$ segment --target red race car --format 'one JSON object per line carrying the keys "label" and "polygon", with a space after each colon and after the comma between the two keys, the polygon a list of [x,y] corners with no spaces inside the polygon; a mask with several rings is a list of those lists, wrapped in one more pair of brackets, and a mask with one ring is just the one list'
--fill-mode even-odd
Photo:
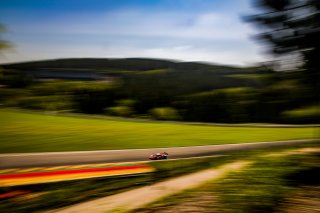
{"label": "red race car", "polygon": [[150,160],[154,160],[167,159],[168,155],[168,153],[164,152],[162,153],[158,153],[150,155],[149,158]]}

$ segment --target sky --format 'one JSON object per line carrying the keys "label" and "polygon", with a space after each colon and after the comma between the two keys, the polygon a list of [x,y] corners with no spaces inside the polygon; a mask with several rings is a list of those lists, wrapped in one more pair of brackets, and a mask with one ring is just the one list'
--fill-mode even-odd
{"label": "sky", "polygon": [[0,23],[6,27],[6,32],[0,34],[0,39],[9,41],[14,47],[0,54],[0,63],[6,63],[36,60],[64,58],[120,58],[137,57],[171,59],[186,61],[204,61],[212,63],[245,66],[253,65],[266,59],[261,45],[251,38],[259,32],[251,24],[243,22],[242,17],[258,12],[252,7],[252,0],[0,0]]}

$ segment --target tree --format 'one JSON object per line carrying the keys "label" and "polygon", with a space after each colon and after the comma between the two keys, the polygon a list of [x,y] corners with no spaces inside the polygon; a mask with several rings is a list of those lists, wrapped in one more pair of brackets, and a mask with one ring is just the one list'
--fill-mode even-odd
{"label": "tree", "polygon": [[271,53],[276,56],[287,56],[290,58],[299,58],[302,65],[299,68],[304,71],[304,81],[314,90],[315,94],[319,92],[320,56],[320,0],[256,0],[254,4],[265,12],[263,13],[249,17],[248,20],[257,24],[264,31],[257,38],[268,43],[269,45]]}

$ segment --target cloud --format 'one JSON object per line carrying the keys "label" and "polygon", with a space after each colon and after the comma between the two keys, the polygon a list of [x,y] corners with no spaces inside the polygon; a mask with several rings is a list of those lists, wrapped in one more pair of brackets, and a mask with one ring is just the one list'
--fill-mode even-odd
{"label": "cloud", "polygon": [[199,11],[185,10],[153,10],[137,8],[124,8],[117,10],[93,12],[83,12],[63,13],[48,17],[39,17],[39,14],[28,14],[28,16],[17,18],[15,23],[10,28],[12,41],[16,46],[16,52],[10,53],[5,61],[19,60],[32,60],[50,58],[77,57],[143,57],[168,58],[192,61],[207,61],[220,63],[244,65],[262,60],[257,45],[250,40],[249,36],[255,34],[253,28],[241,21],[238,12],[226,10],[222,11],[212,10]]}
{"label": "cloud", "polygon": [[41,20],[30,25],[22,22],[17,27],[16,31],[20,33],[55,34],[92,35],[117,36],[129,36],[152,37],[183,38],[196,39],[208,39],[212,40],[217,39],[227,40],[232,39],[236,40],[245,39],[252,30],[239,20],[236,14],[224,14],[215,12],[199,13],[155,11],[136,10],[129,9],[103,13],[77,13],[69,15],[63,15],[42,22]]}
{"label": "cloud", "polygon": [[233,51],[218,51],[214,49],[206,48],[194,48],[188,45],[188,49],[184,49],[179,47],[165,48],[160,48],[148,49],[144,50],[141,56],[147,56],[151,57],[160,58],[174,59],[188,61],[206,61],[232,65],[247,65],[252,64],[263,59],[258,55],[253,52],[255,51],[247,51],[246,54],[239,54],[239,52]]}

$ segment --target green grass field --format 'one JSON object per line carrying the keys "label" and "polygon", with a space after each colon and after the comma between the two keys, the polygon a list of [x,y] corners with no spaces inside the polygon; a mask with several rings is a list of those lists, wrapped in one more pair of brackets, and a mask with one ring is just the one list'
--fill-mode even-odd
{"label": "green grass field", "polygon": [[29,113],[11,110],[2,109],[0,112],[0,153],[25,152],[62,151],[95,150],[108,149],[146,148],[157,147],[189,146],[202,145],[253,142],[313,138],[315,129],[311,127],[298,128],[234,127],[225,127],[211,126],[189,125],[174,123],[140,122],[104,119],[87,118]]}

